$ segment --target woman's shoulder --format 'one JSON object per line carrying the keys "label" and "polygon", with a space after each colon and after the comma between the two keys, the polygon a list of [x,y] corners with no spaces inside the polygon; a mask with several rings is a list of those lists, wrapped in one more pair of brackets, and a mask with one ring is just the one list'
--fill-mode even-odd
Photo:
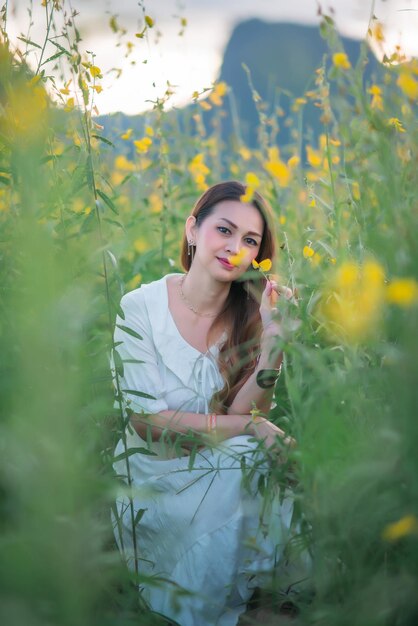
{"label": "woman's shoulder", "polygon": [[167,284],[167,280],[170,276],[174,276],[177,274],[172,273],[166,275],[161,278],[151,282],[142,284],[137,288],[125,294],[124,295],[121,300],[122,309],[133,306],[135,307],[148,305],[154,302],[161,305],[162,301],[162,296],[166,296]]}

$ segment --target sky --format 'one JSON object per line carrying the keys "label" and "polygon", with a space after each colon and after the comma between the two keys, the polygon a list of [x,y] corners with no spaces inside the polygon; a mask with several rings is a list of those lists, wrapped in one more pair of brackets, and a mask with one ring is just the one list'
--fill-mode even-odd
{"label": "sky", "polygon": [[[80,48],[88,56],[86,51],[95,52],[94,62],[101,68],[103,91],[94,98],[100,115],[120,111],[130,114],[136,114],[152,107],[152,102],[163,95],[167,87],[167,82],[176,87],[168,105],[179,106],[190,101],[193,92],[209,88],[218,77],[225,47],[235,25],[243,20],[255,17],[273,22],[290,22],[306,24],[319,24],[318,1],[312,0],[209,0],[71,0],[71,7],[79,12],[75,20],[82,37]],[[418,0],[328,0],[321,4],[323,12],[329,13],[331,8],[339,31],[345,36],[361,39],[365,37],[372,11],[383,25],[385,37],[385,52],[390,54],[398,43],[407,55],[418,56]],[[41,44],[45,26],[44,10],[41,6],[41,0],[10,0],[7,28],[11,41],[21,45],[16,38],[22,34]],[[152,16],[155,25],[142,40],[134,36],[142,30],[144,14]],[[127,31],[118,44],[118,37],[110,30],[109,21],[112,15],[117,15],[117,23]],[[33,25],[29,31],[28,7],[33,4]],[[63,85],[66,77],[56,74],[57,85]],[[37,49],[28,61],[35,66]],[[181,24],[182,17],[188,21],[184,29]],[[128,42],[133,45],[127,56]],[[116,69],[123,71],[118,79]],[[64,6],[69,7],[70,3],[64,0]],[[51,54],[57,50],[51,47]]]}

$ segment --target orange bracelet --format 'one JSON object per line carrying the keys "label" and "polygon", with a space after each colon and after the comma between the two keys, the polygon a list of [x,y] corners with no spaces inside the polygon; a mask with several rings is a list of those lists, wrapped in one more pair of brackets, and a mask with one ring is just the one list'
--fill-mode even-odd
{"label": "orange bracelet", "polygon": [[210,433],[213,431],[216,431],[217,421],[217,415],[213,413],[214,414],[208,414],[207,417],[207,432]]}

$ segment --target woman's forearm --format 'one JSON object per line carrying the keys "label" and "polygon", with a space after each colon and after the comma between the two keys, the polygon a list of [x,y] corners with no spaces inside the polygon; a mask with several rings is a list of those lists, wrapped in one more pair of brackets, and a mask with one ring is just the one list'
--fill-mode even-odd
{"label": "woman's forearm", "polygon": [[142,438],[146,439],[150,430],[153,441],[158,441],[164,431],[172,438],[178,435],[194,434],[198,436],[213,436],[219,441],[243,434],[254,435],[254,426],[250,414],[222,414],[216,416],[216,429],[209,431],[208,424],[208,415],[197,413],[168,410],[155,414],[142,416],[138,414],[132,414],[129,420],[136,431]]}
{"label": "woman's forearm", "polygon": [[262,343],[260,357],[256,368],[252,374],[241,388],[237,394],[228,410],[232,414],[249,413],[255,406],[261,413],[268,413],[270,409],[274,393],[274,386],[267,388],[260,387],[257,383],[257,376],[262,370],[279,369],[281,365],[283,357],[283,353],[274,349],[277,342],[274,337],[266,337]]}

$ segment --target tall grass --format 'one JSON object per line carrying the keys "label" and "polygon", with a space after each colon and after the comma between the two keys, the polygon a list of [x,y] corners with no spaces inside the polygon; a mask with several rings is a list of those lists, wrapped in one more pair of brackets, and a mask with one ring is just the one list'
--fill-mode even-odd
{"label": "tall grass", "polygon": [[[125,134],[116,151],[92,117],[101,71],[94,58],[80,53],[76,16],[65,17],[58,3],[46,2],[47,25],[44,42],[26,42],[24,54],[15,54],[3,29],[0,51],[0,158],[1,392],[2,402],[0,476],[2,538],[0,542],[0,616],[5,624],[151,623],[151,616],[134,588],[141,572],[128,574],[113,543],[109,512],[118,486],[110,470],[114,444],[124,430],[120,410],[114,409],[108,361],[112,350],[112,327],[122,293],[179,268],[178,247],[185,217],[202,189],[220,179],[240,178],[269,197],[276,212],[280,250],[277,270],[282,281],[299,288],[300,302],[296,316],[303,322],[285,338],[285,370],[277,389],[273,419],[296,437],[298,445],[293,458],[298,480],[294,488],[299,521],[293,543],[303,542],[312,555],[309,602],[300,600],[301,624],[415,624],[417,620],[418,525],[417,388],[418,351],[417,304],[417,131],[414,107],[418,93],[417,64],[388,59],[374,83],[363,84],[364,55],[354,68],[348,63],[329,17],[320,27],[331,49],[304,99],[295,100],[287,122],[293,126],[292,143],[278,151],[273,140],[281,121],[274,115],[269,120],[253,86],[252,91],[260,113],[260,144],[255,151],[244,145],[237,129],[231,145],[221,140],[217,126],[205,129],[200,101],[195,100],[184,132],[179,135],[174,114],[166,112],[169,91],[156,103],[142,136]],[[303,124],[303,108],[314,101],[322,114],[323,133],[313,144]],[[228,107],[227,86],[216,85],[202,107]],[[61,93],[48,72],[58,62],[65,84],[72,78],[71,88]],[[24,62],[33,50],[39,55],[35,76]],[[284,478],[280,470],[273,470],[266,484],[267,491]],[[278,569],[273,596],[287,583]],[[53,104],[45,89],[53,90],[61,104]],[[50,46],[58,56],[44,63]],[[62,39],[52,36],[61,27]],[[291,308],[282,315],[296,315]]]}

